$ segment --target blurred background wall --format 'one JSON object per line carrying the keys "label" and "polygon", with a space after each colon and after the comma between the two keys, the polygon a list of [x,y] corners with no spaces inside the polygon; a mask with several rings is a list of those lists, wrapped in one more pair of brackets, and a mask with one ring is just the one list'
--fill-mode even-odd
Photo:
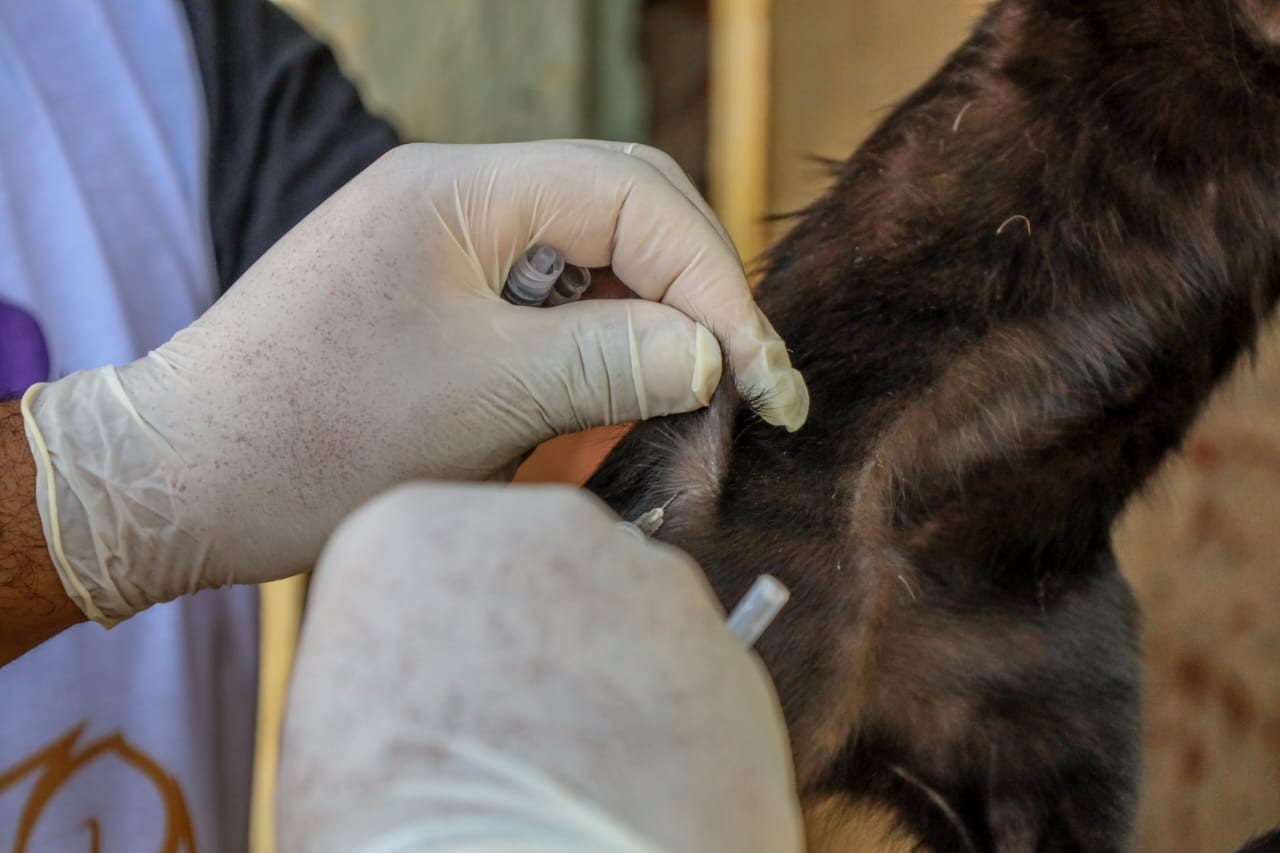
{"label": "blurred background wall", "polygon": [[393,119],[404,137],[416,140],[466,143],[514,141],[571,136],[629,139],[645,135],[647,98],[638,37],[642,0],[282,0],[282,5],[335,47],[350,74],[358,79],[370,107]]}
{"label": "blurred background wall", "polygon": [[813,156],[844,160],[884,117],[887,110],[935,71],[944,57],[961,43],[982,3],[971,0],[776,0],[773,7],[772,118],[770,124],[770,210],[775,213],[797,210],[813,199],[826,185],[826,173],[812,161]]}
{"label": "blurred background wall", "polygon": [[[982,3],[970,0],[281,0],[282,4],[332,44],[373,107],[393,120],[407,138],[470,143],[584,135],[648,141],[671,152],[718,207],[745,255],[754,255],[786,225],[761,225],[765,214],[797,210],[823,189],[826,175],[809,157],[846,158],[891,105],[927,77],[962,39]],[[1186,455],[1128,515],[1116,533],[1121,560],[1145,607],[1147,769],[1138,849],[1181,853],[1233,850],[1251,831],[1280,822],[1280,486],[1280,347],[1269,340],[1256,362],[1202,418]],[[608,448],[611,434],[561,440],[535,454],[522,472],[523,479],[581,481]],[[848,849],[893,849],[868,825],[852,833]],[[280,692],[288,657],[284,651],[264,678],[264,690]],[[254,842],[269,849],[269,818]],[[270,752],[275,724],[267,720],[262,731]]]}

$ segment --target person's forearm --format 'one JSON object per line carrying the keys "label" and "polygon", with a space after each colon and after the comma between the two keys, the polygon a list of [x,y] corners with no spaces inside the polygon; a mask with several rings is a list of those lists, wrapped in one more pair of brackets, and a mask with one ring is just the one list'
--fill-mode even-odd
{"label": "person's forearm", "polygon": [[84,619],[80,610],[67,596],[48,554],[36,500],[36,470],[24,432],[19,402],[0,402],[0,667],[8,663],[69,626]]}

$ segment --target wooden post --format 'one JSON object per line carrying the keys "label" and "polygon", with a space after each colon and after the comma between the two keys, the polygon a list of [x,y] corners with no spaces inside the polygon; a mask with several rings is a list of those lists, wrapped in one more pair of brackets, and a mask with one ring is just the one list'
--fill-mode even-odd
{"label": "wooden post", "polygon": [[711,0],[710,114],[708,168],[710,200],[749,267],[766,248],[765,216],[769,213],[769,131],[771,60],[771,0]]}
{"label": "wooden post", "polygon": [[257,724],[252,798],[251,805],[249,850],[253,853],[274,853],[276,846],[275,806],[281,729],[290,675],[296,651],[307,584],[306,575],[260,585],[260,650]]}

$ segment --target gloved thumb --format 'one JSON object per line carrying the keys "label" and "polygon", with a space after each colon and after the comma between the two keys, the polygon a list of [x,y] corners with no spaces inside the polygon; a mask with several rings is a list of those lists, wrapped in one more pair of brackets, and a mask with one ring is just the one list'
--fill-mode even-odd
{"label": "gloved thumb", "polygon": [[707,405],[722,376],[722,352],[714,334],[673,307],[641,300],[595,300],[550,308],[518,309],[537,313],[536,328],[530,330],[535,340],[525,339],[530,350],[541,354],[523,369],[533,373],[523,377],[551,426],[560,433],[696,410]]}

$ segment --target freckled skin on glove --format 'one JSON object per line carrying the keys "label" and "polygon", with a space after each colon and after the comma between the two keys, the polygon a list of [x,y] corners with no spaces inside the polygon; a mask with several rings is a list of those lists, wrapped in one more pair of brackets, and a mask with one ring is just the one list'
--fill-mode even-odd
{"label": "freckled skin on glove", "polygon": [[[209,587],[276,579],[309,568],[337,523],[360,503],[405,480],[504,480],[528,451],[556,434],[698,408],[707,404],[722,372],[721,339],[740,378],[771,391],[764,415],[794,429],[807,414],[807,394],[776,333],[756,308],[739,259],[702,201],[668,157],[645,147],[576,141],[484,146],[409,145],[390,151],[277,242],[205,315],[145,357],[127,365],[83,371],[40,387],[30,403],[31,424],[45,439],[36,463],[55,488],[57,568],[86,614],[110,625],[152,604]],[[557,246],[573,264],[612,267],[642,299],[588,301],[545,310],[508,305],[498,294],[512,262],[535,241]]]}

